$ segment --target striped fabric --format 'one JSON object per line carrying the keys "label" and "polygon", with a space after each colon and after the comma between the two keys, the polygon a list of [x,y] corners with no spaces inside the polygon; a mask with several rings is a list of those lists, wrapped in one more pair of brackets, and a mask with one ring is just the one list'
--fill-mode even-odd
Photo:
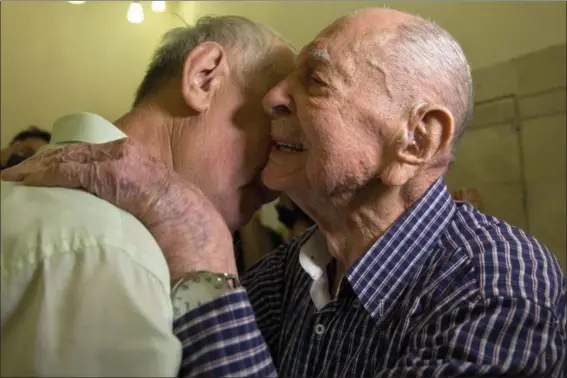
{"label": "striped fabric", "polygon": [[[301,267],[298,260],[300,249],[316,230],[312,229],[299,238],[271,253],[242,278],[256,315],[256,321],[268,346],[279,375],[283,377],[464,377],[522,376],[562,377],[566,350],[566,283],[557,260],[545,247],[524,232],[493,217],[482,214],[468,204],[453,201],[443,181],[439,180],[346,273],[335,299],[318,312],[310,297],[311,278]],[[191,324],[202,329],[199,343],[186,340],[190,335],[183,336],[185,363],[202,355],[200,348],[207,347],[207,358],[202,360],[208,368],[237,376],[245,376],[242,369],[258,364],[258,372],[269,362],[265,350],[249,341],[260,342],[251,316],[244,323],[219,321],[237,316],[239,310],[231,310],[227,304],[213,302],[186,315]],[[233,294],[221,299],[240,309],[249,309],[245,298]],[[240,362],[236,364],[222,358],[231,349],[239,349]],[[214,316],[218,324],[207,320]]]}
{"label": "striped fabric", "polygon": [[174,332],[181,341],[183,346],[183,356],[179,377],[225,377],[229,376],[238,377],[273,377],[277,375],[267,347],[257,327],[254,316],[254,312],[251,306],[245,289],[241,288],[216,299],[193,310],[177,320],[174,325]]}

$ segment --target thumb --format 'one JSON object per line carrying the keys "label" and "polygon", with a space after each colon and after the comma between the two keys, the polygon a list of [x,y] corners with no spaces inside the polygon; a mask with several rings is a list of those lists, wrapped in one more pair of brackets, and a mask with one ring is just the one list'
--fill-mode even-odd
{"label": "thumb", "polygon": [[1,171],[1,180],[6,181],[21,181],[25,178],[26,174],[19,169],[18,170],[18,166],[13,166],[15,167],[8,168]]}
{"label": "thumb", "polygon": [[62,163],[56,167],[40,171],[28,173],[23,179],[23,183],[29,186],[60,187],[72,189],[81,188],[81,179],[77,176],[82,174],[77,172],[77,164],[69,163]]}

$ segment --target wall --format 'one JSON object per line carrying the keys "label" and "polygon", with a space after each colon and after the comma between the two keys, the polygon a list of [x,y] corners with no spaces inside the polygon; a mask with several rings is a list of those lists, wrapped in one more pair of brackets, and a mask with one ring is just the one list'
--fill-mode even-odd
{"label": "wall", "polygon": [[462,187],[473,187],[478,188],[482,198],[482,209],[528,231],[545,244],[556,254],[567,273],[566,238],[566,123],[566,45],[562,44],[539,51],[473,72],[476,94],[475,118],[459,147],[456,162],[447,176],[447,183],[454,189]]}
{"label": "wall", "polygon": [[112,120],[118,117],[129,108],[137,85],[162,34],[170,28],[181,23],[169,13],[152,13],[149,4],[145,4],[145,21],[138,25],[127,23],[126,16],[129,3],[109,1],[72,5],[64,1],[54,2],[3,2],[1,4],[1,136],[2,146],[6,145],[14,134],[29,124],[34,124],[50,130],[52,122],[65,113],[77,111],[90,111],[98,113]]}
{"label": "wall", "polygon": [[339,17],[357,9],[386,5],[421,15],[432,19],[451,32],[462,45],[472,66],[476,69],[489,66],[550,46],[566,42],[566,12],[567,6],[565,2],[445,2],[375,1],[200,1],[198,2],[183,2],[179,11],[187,21],[193,21],[201,15],[214,14],[237,14],[262,22],[278,31],[298,48],[308,43],[319,31]]}

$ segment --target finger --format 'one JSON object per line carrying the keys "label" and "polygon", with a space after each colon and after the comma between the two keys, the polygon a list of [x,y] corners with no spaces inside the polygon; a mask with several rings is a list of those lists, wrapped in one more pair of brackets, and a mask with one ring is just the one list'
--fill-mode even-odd
{"label": "finger", "polygon": [[32,186],[55,187],[61,187],[73,189],[81,187],[81,180],[80,176],[87,171],[88,164],[85,165],[72,162],[57,165],[38,171],[25,173],[22,181],[26,185]]}
{"label": "finger", "polygon": [[47,164],[70,162],[81,164],[85,164],[93,162],[98,158],[92,148],[93,145],[85,143],[80,143],[58,148],[50,155],[46,155],[44,159]]}
{"label": "finger", "polygon": [[27,173],[18,170],[18,166],[16,166],[11,168],[6,169],[1,172],[1,180],[6,181],[22,181]]}
{"label": "finger", "polygon": [[1,172],[2,180],[9,181],[20,181],[27,175],[44,171],[48,169],[52,166],[56,166],[55,160],[56,158],[53,154],[49,154],[45,156],[34,156],[15,166],[6,169]]}
{"label": "finger", "polygon": [[117,160],[122,158],[127,155],[132,153],[137,147],[134,141],[128,138],[124,138],[103,144],[92,145],[91,147],[93,151],[96,156],[95,160],[101,162],[111,160]]}
{"label": "finger", "polygon": [[60,164],[64,162],[73,162],[83,164],[92,163],[96,161],[101,161],[108,160],[113,158],[111,152],[123,149],[124,142],[120,140],[112,142],[99,144],[80,143],[49,149],[33,157],[35,161],[39,161],[42,166],[50,166],[54,164]]}
{"label": "finger", "polygon": [[49,159],[55,156],[59,156],[63,153],[62,152],[60,148],[45,148],[47,149],[41,151],[37,153],[30,158],[33,160],[40,160]]}
{"label": "finger", "polygon": [[7,181],[21,181],[25,175],[32,173],[36,173],[45,170],[46,168],[38,159],[30,158],[19,164],[9,168],[2,170],[1,175],[2,180]]}
{"label": "finger", "polygon": [[132,142],[125,138],[111,142],[100,144],[76,144],[54,149],[48,149],[37,154],[18,165],[2,171],[2,180],[9,181],[21,181],[25,180],[33,186],[60,186],[60,182],[67,183],[71,187],[80,187],[79,179],[85,181],[84,185],[92,184],[83,171],[87,165],[97,164],[97,162],[113,161],[120,158],[132,148]]}

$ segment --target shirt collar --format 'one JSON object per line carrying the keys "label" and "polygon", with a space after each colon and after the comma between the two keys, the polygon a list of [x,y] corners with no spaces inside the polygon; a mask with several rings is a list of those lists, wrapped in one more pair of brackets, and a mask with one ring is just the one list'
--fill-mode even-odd
{"label": "shirt collar", "polygon": [[[455,212],[454,202],[442,179],[438,179],[423,196],[394,223],[355,264],[348,269],[345,276],[356,295],[367,311],[375,318],[381,317],[391,310],[399,296],[418,274],[426,261],[432,245],[447,225]],[[323,234],[315,226],[301,238],[305,241],[300,251],[299,262],[305,272],[309,274],[314,281],[310,293],[315,306],[320,309],[331,301],[327,288],[314,289],[327,281],[325,267],[331,260]]]}
{"label": "shirt collar", "polygon": [[436,242],[441,233],[445,230],[455,211],[455,204],[442,179],[438,179],[417,202],[398,219],[353,266],[349,268],[345,275],[358,298],[373,318],[380,318],[388,313],[393,307],[405,289],[419,274],[426,263],[432,250],[431,246]]}
{"label": "shirt collar", "polygon": [[329,285],[328,279],[326,271],[326,267],[332,259],[328,251],[326,242],[323,234],[319,230],[315,225],[302,236],[303,242],[299,254],[299,262],[303,270],[310,276],[313,281],[310,287],[310,295],[313,303],[318,310],[324,308],[332,299],[328,289]]}
{"label": "shirt collar", "polygon": [[50,144],[43,148],[53,148],[62,144],[75,143],[94,143],[96,144],[109,142],[127,137],[126,135],[110,122],[97,114],[83,112],[71,114],[62,117],[55,122],[52,129],[52,136]]}

